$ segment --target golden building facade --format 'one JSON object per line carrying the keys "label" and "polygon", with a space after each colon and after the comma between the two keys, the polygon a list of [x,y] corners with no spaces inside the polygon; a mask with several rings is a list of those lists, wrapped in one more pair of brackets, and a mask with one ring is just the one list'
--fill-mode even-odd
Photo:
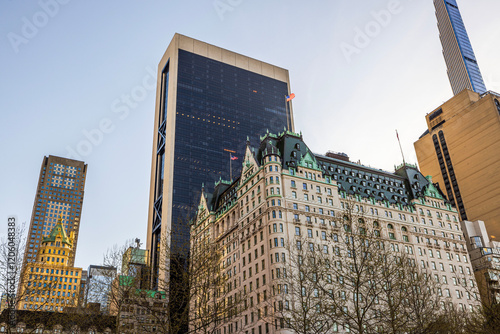
{"label": "golden building facade", "polygon": [[500,238],[500,95],[490,92],[482,95],[468,90],[464,90],[426,116],[428,129],[414,144],[420,168],[425,175],[431,175],[434,181],[442,187],[450,201],[455,204],[460,213],[461,219],[470,221],[483,220],[489,233]]}
{"label": "golden building facade", "polygon": [[78,303],[80,292],[80,284],[82,269],[74,267],[69,264],[71,260],[71,255],[73,251],[73,244],[74,234],[67,236],[62,220],[59,218],[58,222],[53,228],[48,236],[42,240],[40,249],[37,255],[36,261],[28,263],[25,268],[22,275],[19,293],[19,300],[18,309],[29,310],[63,312],[66,307],[75,307]]}

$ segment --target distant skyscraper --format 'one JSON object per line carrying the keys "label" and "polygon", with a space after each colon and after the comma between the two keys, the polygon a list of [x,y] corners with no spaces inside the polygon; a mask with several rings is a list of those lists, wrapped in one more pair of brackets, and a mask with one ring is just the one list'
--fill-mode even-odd
{"label": "distant skyscraper", "polygon": [[481,94],[487,91],[463,21],[457,4],[456,0],[434,0],[441,42],[443,47],[443,53],[447,68],[448,75],[454,95],[458,94],[465,89],[469,89]]}
{"label": "distant skyscraper", "polygon": [[[265,134],[267,129],[274,132],[282,132],[284,128],[293,129],[293,120],[290,102],[286,107],[285,96],[290,94],[288,70],[283,69],[176,33],[158,66],[157,91],[147,240],[147,248],[150,252],[154,278],[156,274],[165,275],[166,271],[158,271],[159,265],[165,267],[168,251],[162,252],[164,245],[161,241],[168,239],[172,253],[183,252],[189,248],[189,220],[195,212],[203,182],[207,191],[212,191],[215,180],[230,178],[229,161],[230,153],[241,159],[245,148],[244,143],[247,138],[256,146],[259,142],[259,136]],[[238,172],[237,164],[232,163],[234,167],[233,176]]]}
{"label": "distant skyscraper", "polygon": [[68,259],[70,266],[73,266],[76,252],[84,190],[86,176],[87,166],[84,162],[54,156],[44,157],[42,163],[28,235],[23,263],[23,268],[27,263],[36,261],[37,254],[43,238],[48,236],[51,230],[56,226],[58,218],[61,216],[63,220],[63,225],[68,234],[74,233],[74,241],[70,255]]}

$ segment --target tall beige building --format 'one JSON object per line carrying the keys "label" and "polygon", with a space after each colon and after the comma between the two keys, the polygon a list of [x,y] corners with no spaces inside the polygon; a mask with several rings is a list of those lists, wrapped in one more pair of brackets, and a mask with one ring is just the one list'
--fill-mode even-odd
{"label": "tall beige building", "polygon": [[41,245],[42,239],[48,236],[52,229],[56,226],[58,217],[62,217],[65,230],[74,234],[74,239],[69,260],[70,265],[74,264],[80,226],[85,184],[86,178],[87,166],[84,162],[50,155],[44,158],[41,167],[27,239],[23,262],[23,267],[30,263],[35,262]]}
{"label": "tall beige building", "polygon": [[[213,245],[220,254],[220,263],[213,268],[225,282],[224,287],[217,287],[217,296],[229,305],[236,304],[237,308],[227,311],[211,324],[217,333],[291,333],[287,325],[288,319],[281,317],[277,310],[290,308],[297,303],[297,294],[292,295],[291,288],[282,284],[279,278],[287,275],[283,268],[295,256],[287,245],[332,255],[332,265],[354,255],[345,250],[350,230],[341,222],[347,208],[364,218],[358,221],[361,233],[364,226],[373,228],[378,242],[382,242],[390,252],[406,257],[440,286],[434,292],[443,298],[442,306],[468,310],[478,305],[475,281],[465,241],[459,225],[459,214],[429,177],[425,177],[413,166],[405,164],[392,173],[350,162],[345,154],[328,153],[324,156],[312,153],[298,133],[286,132],[279,135],[267,134],[262,140],[260,147],[255,150],[248,146],[243,161],[242,173],[235,182],[218,181],[214,192],[203,194],[198,209],[198,215],[191,228],[192,261],[197,261],[199,252],[207,245]],[[204,326],[203,307],[211,301],[201,302],[202,297],[194,293],[191,305],[192,328]],[[348,324],[332,322],[332,331],[350,332]],[[318,293],[312,291],[311,299],[318,297]],[[354,292],[348,290],[346,294],[353,298]],[[274,300],[278,294],[284,297],[279,301]],[[343,277],[333,277],[338,281]]]}
{"label": "tall beige building", "polygon": [[449,200],[455,204],[460,214],[461,219],[470,221],[483,220],[490,235],[500,238],[500,95],[490,92],[482,95],[468,90],[464,90],[437,108],[426,116],[428,129],[414,144],[420,168],[424,174],[432,176],[433,180],[443,187]]}

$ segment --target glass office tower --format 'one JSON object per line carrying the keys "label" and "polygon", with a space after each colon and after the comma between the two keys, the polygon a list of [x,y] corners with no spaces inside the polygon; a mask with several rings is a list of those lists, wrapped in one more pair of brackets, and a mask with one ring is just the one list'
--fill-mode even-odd
{"label": "glass office tower", "polygon": [[[211,191],[218,180],[230,180],[230,154],[240,159],[232,162],[232,176],[240,170],[247,137],[254,146],[260,142],[259,136],[265,134],[267,130],[281,133],[285,128],[293,130],[293,120],[290,103],[286,104],[285,96],[290,94],[288,71],[274,66],[176,33],[158,67],[157,92],[150,195],[147,245],[153,270],[153,288],[159,288],[168,270],[160,270],[167,261],[166,257],[181,252],[186,256],[189,245],[189,220],[195,212],[203,184],[206,190]],[[168,241],[170,249],[164,249],[165,241]]]}
{"label": "glass office tower", "polygon": [[464,89],[469,89],[481,94],[487,91],[475,56],[463,21],[457,4],[456,0],[434,0],[441,42],[443,47],[443,53],[448,71],[447,71],[454,95],[456,95]]}

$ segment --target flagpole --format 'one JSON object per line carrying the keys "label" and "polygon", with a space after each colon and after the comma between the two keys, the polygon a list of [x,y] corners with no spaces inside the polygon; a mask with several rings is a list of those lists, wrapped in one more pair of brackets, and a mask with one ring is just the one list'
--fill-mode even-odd
{"label": "flagpole", "polygon": [[[229,153],[230,167],[230,179],[232,183],[232,155],[231,155],[232,153],[236,154],[236,151],[231,150],[227,149],[224,149],[224,151]],[[237,159],[236,157],[235,159]]]}
{"label": "flagpole", "polygon": [[399,145],[403,160],[403,164],[405,168],[406,166],[404,155],[400,141],[397,129],[396,128],[396,133]]}
{"label": "flagpole", "polygon": [[291,126],[291,116],[289,112],[289,106],[288,104],[295,96],[294,92],[289,95],[285,95],[285,103],[287,118],[287,130],[290,130]]}
{"label": "flagpole", "polygon": [[288,106],[287,95],[285,95],[285,105],[286,109],[287,125],[287,130],[291,129],[290,128],[289,123],[290,123],[289,118]]}

